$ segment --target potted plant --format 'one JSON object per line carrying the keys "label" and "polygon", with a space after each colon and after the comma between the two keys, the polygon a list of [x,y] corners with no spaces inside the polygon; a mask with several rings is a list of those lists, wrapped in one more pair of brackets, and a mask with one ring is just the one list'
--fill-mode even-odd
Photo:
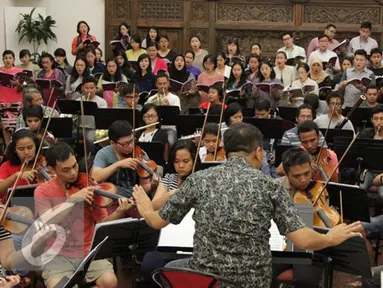
{"label": "potted plant", "polygon": [[29,14],[20,13],[22,18],[19,22],[17,27],[15,31],[19,34],[19,43],[25,38],[27,42],[33,44],[33,52],[31,56],[31,60],[35,63],[37,62],[40,56],[38,52],[39,47],[43,41],[47,45],[48,40],[52,40],[57,42],[57,38],[55,33],[51,30],[55,27],[56,21],[50,16],[44,17],[40,14],[34,19],[33,14],[36,8],[33,8]]}

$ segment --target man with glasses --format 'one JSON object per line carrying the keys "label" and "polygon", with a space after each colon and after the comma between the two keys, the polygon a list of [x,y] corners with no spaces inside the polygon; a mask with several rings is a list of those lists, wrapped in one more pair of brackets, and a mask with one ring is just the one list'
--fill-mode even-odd
{"label": "man with glasses", "polygon": [[134,85],[133,84],[129,84],[125,87],[124,87],[120,93],[123,97],[119,97],[119,108],[122,108],[133,109],[134,106],[136,110],[142,111],[142,105],[138,104],[139,98],[139,94],[140,92],[138,86],[134,87]]}
{"label": "man with glasses", "polygon": [[[334,39],[336,32],[336,26],[333,24],[328,24],[325,29],[323,33],[329,37],[329,40],[328,49],[332,51],[337,45],[338,47],[339,43],[336,39]],[[312,39],[307,49],[307,57],[309,57],[312,52],[318,49],[319,49],[319,41],[318,37],[316,37]]]}
{"label": "man with glasses", "polygon": [[[314,121],[320,129],[327,129],[328,127],[331,129],[335,128],[337,124],[342,122],[344,118],[342,115],[342,109],[343,99],[338,91],[333,91],[329,93],[329,94],[326,100],[328,107],[328,113],[317,117]],[[351,130],[355,133],[354,126],[349,119],[342,128],[344,130]],[[329,126],[330,120],[331,118],[331,123]]]}
{"label": "man with glasses", "polygon": [[281,37],[282,40],[284,44],[284,47],[280,48],[277,52],[281,51],[285,53],[288,59],[299,57],[303,57],[303,62],[305,62],[306,57],[306,53],[304,48],[296,45],[294,45],[294,38],[291,32],[284,32]]}
{"label": "man with glasses", "polygon": [[371,55],[371,50],[378,47],[378,44],[376,40],[370,37],[372,28],[372,24],[369,22],[362,22],[361,25],[359,32],[360,35],[353,38],[351,40],[348,47],[349,51],[349,52],[353,53],[358,50],[362,49],[366,51],[367,55]]}
{"label": "man with glasses", "polygon": [[334,74],[340,71],[340,66],[339,59],[336,53],[332,51],[329,49],[330,37],[324,34],[324,35],[318,37],[319,45],[319,49],[318,49],[311,53],[308,59],[308,63],[311,67],[314,61],[319,60],[323,63],[324,62],[329,62],[331,58],[336,58],[335,64],[329,68],[333,69],[332,70]]}
{"label": "man with glasses", "polygon": [[[105,147],[98,151],[95,157],[92,169],[92,177],[97,183],[110,182],[117,186],[118,194],[130,198],[132,195],[132,189],[135,184],[141,185],[145,190],[149,192],[151,188],[151,179],[140,179],[136,173],[140,160],[133,158],[133,145],[134,137],[132,131],[132,127],[128,121],[122,120],[113,122],[108,131],[108,136],[110,141],[110,145]],[[144,158],[147,157],[145,153]]]}

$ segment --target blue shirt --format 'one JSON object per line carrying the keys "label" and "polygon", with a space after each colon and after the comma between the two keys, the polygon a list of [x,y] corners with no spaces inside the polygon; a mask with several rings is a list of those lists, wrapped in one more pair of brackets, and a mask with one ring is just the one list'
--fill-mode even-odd
{"label": "blue shirt", "polygon": [[193,75],[197,81],[198,77],[201,73],[200,69],[194,66],[190,66],[189,68],[187,65],[186,70],[186,71],[192,74],[193,74]]}

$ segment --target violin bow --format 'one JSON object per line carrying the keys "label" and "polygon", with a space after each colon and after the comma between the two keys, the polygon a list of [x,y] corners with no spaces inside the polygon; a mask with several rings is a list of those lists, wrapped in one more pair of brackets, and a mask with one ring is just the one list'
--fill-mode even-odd
{"label": "violin bow", "polygon": [[207,121],[208,115],[210,108],[210,103],[209,101],[206,114],[204,120],[202,128],[200,137],[198,143],[197,149],[197,153],[196,153],[193,165],[193,168],[191,174],[195,172],[195,171],[197,160],[199,156],[199,151],[201,147],[201,144],[203,132],[205,128]]}
{"label": "violin bow", "polygon": [[[225,92],[224,95],[221,109],[219,121],[218,128],[217,139],[215,147],[214,156],[213,158],[215,162],[216,160],[217,152],[218,148],[218,144],[220,141],[220,137],[222,121],[224,109],[225,101],[226,103],[226,98],[227,94]],[[224,88],[224,84],[222,85],[223,87],[221,88]]]}
{"label": "violin bow", "polygon": [[134,100],[136,90],[135,88],[135,84],[133,84],[133,97],[132,104],[133,102],[132,108],[133,106],[132,117],[132,128],[133,140],[132,138],[133,144],[133,148],[132,155],[134,159],[135,157],[135,130],[136,122],[135,115],[136,109],[135,105]]}
{"label": "violin bow", "polygon": [[313,207],[317,203],[321,196],[324,192],[332,177],[335,173],[344,159],[346,155],[349,151],[351,147],[355,141],[358,137],[360,133],[359,131],[354,137],[350,143],[346,150],[343,154],[341,158],[338,162],[338,163],[334,168],[327,181],[326,181],[316,199],[314,200],[313,205]]}
{"label": "violin bow", "polygon": [[[49,126],[54,113],[55,106],[56,106],[57,101],[56,99],[53,105],[52,110],[48,118],[46,127],[45,127],[40,143],[39,147],[36,153],[34,162],[32,168],[32,170],[34,170],[36,166],[38,159],[38,155],[39,155],[41,151],[43,146],[44,138],[45,138],[48,131]],[[42,123],[44,118],[41,120],[40,127],[41,128]]]}
{"label": "violin bow", "polygon": [[[85,127],[84,102],[83,104],[84,100],[83,97],[85,97],[85,95],[80,98],[81,120],[82,126],[83,141],[84,149],[85,170],[87,177],[86,176],[87,182],[87,187],[89,187],[89,170],[87,158],[88,158],[87,145],[86,140]],[[89,92],[88,94],[88,100],[89,98]]]}

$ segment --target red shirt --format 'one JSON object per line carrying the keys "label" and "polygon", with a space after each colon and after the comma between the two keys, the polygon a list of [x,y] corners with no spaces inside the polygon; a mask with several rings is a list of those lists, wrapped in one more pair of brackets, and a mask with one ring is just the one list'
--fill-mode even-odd
{"label": "red shirt", "polygon": [[[59,253],[61,255],[73,258],[84,257],[90,250],[95,229],[95,224],[100,221],[108,215],[106,209],[97,207],[92,207],[92,212],[88,205],[84,203],[83,209],[78,209],[77,204],[71,211],[60,225],[67,230],[70,229],[70,234],[68,235],[63,248]],[[65,189],[59,182],[56,177],[40,185],[36,188],[34,196],[35,198],[35,214],[40,214],[44,211],[62,203],[67,199]],[[53,243],[53,240],[52,243],[48,243],[48,248]]]}
{"label": "red shirt", "polygon": [[168,67],[165,61],[162,59],[158,57],[156,57],[154,69],[153,67],[152,71],[155,75],[160,70],[168,71]]}
{"label": "red shirt", "polygon": [[[17,102],[21,102],[23,101],[22,96],[22,92],[17,90],[17,87],[9,88],[4,86],[0,86],[0,101],[3,102],[10,103]],[[12,70],[6,70],[2,67],[1,66],[0,71],[5,73],[14,75],[19,72],[23,72],[21,68],[14,67]]]}
{"label": "red shirt", "polygon": [[[21,170],[21,165],[12,165],[9,161],[5,161],[0,167],[0,179],[3,180],[4,180],[13,175]],[[16,186],[22,186],[31,184],[32,183],[28,183],[26,180],[20,179],[17,184]],[[0,194],[0,203],[5,203],[7,192],[5,191],[4,193]]]}
{"label": "red shirt", "polygon": [[[207,109],[209,105],[209,102],[207,101],[202,103],[199,105],[200,110],[201,109]],[[225,110],[227,107],[226,103],[224,106]],[[215,104],[210,104],[211,106]],[[222,105],[222,103],[219,104]]]}

